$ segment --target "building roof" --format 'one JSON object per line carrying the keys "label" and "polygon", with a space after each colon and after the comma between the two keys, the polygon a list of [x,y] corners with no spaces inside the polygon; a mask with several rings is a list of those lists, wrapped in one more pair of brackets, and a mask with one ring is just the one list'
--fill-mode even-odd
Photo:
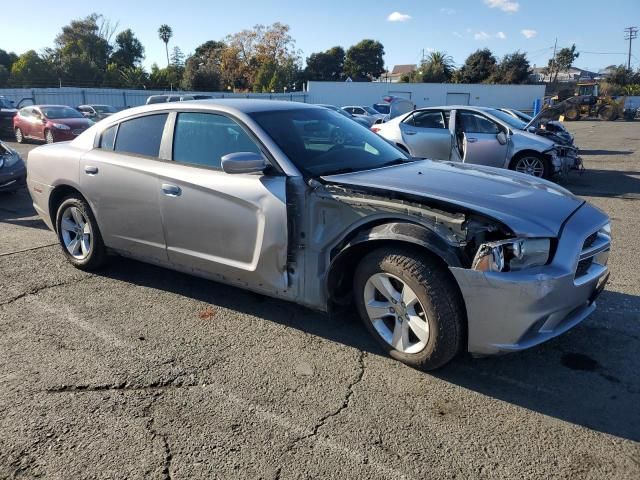
{"label": "building roof", "polygon": [[400,65],[395,65],[392,70],[391,73],[393,75],[400,75],[409,73],[413,72],[417,70],[417,65],[415,64],[402,64]]}

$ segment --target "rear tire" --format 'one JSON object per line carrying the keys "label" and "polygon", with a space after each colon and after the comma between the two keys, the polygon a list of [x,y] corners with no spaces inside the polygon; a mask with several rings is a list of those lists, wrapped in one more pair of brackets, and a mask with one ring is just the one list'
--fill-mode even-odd
{"label": "rear tire", "polygon": [[16,128],[14,133],[15,133],[16,142],[20,144],[24,143],[25,141],[24,135],[23,134],[20,128],[18,128],[20,127]]}
{"label": "rear tire", "polygon": [[354,278],[354,293],[357,309],[368,330],[390,356],[408,365],[425,371],[439,368],[453,359],[462,350],[466,323],[462,299],[456,283],[449,272],[424,253],[407,247],[385,247],[372,252],[362,259],[356,270]]}
{"label": "rear tire", "polygon": [[89,271],[98,269],[106,263],[107,254],[100,231],[94,216],[87,202],[80,197],[72,196],[65,199],[58,208],[56,216],[56,230],[61,247],[68,261],[78,269]]}

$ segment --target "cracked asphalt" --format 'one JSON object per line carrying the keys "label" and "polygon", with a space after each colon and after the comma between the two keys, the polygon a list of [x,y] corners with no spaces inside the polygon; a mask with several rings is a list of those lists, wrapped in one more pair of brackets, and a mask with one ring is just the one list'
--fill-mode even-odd
{"label": "cracked asphalt", "polygon": [[382,355],[352,312],[329,316],[241,290],[117,257],[103,272],[86,274],[67,265],[53,235],[35,215],[26,192],[0,196],[0,478],[174,478],[370,478],[374,479],[465,478],[640,478],[640,214],[640,123],[571,122],[588,170],[582,177],[574,174],[565,186],[607,211],[613,220],[614,246],[610,261],[612,277],[595,314],[566,335],[529,351],[504,357],[480,359],[462,358],[433,374],[418,372]]}

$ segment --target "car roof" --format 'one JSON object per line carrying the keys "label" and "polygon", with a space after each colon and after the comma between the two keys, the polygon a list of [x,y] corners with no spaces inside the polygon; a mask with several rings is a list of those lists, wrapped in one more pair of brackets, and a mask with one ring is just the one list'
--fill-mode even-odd
{"label": "car roof", "polygon": [[205,111],[218,109],[232,114],[237,113],[246,114],[258,112],[271,111],[314,109],[324,108],[312,104],[290,101],[232,98],[234,99],[208,99],[192,100],[177,102],[165,102],[152,104],[148,104],[123,110],[110,116],[110,121],[117,121],[131,116],[158,111],[184,110],[186,108]]}

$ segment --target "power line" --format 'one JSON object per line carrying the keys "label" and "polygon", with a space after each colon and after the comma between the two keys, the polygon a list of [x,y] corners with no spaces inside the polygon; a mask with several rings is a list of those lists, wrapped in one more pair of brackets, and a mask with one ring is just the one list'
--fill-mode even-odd
{"label": "power line", "polygon": [[631,67],[631,54],[632,40],[636,39],[637,37],[638,32],[638,28],[633,26],[631,26],[624,29],[625,33],[625,40],[629,40],[628,61],[628,69],[632,68]]}

